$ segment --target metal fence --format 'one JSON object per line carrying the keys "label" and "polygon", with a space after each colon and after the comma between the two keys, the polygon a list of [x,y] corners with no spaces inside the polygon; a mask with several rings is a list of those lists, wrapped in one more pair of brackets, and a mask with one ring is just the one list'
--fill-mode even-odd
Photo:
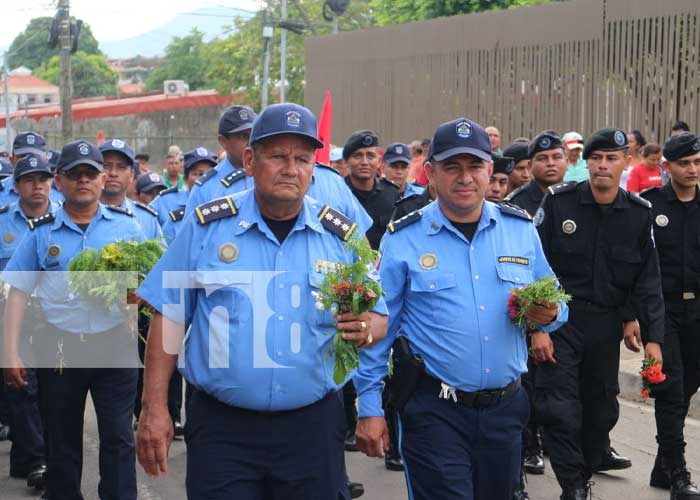
{"label": "metal fence", "polygon": [[460,16],[312,38],[306,41],[306,105],[319,112],[327,88],[333,95],[333,140],[340,145],[353,130],[369,127],[379,132],[382,143],[430,136],[438,124],[462,115],[501,129],[504,144],[518,136],[532,136],[545,129],[554,129],[564,133],[573,129],[586,135],[603,126],[616,126],[627,130],[638,129],[652,140],[665,140],[675,120],[684,120],[696,131],[700,130],[700,0],[572,0],[533,7]]}

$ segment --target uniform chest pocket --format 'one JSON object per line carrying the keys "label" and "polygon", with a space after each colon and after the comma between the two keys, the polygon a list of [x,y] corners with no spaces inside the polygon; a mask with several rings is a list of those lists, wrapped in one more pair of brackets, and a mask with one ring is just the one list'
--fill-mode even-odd
{"label": "uniform chest pocket", "polygon": [[528,266],[512,263],[498,263],[496,266],[497,273],[500,280],[509,284],[513,284],[519,286],[530,284],[534,282],[534,276],[532,271]]}
{"label": "uniform chest pocket", "polygon": [[627,289],[631,287],[642,263],[641,255],[638,249],[628,247],[614,246],[607,249],[608,264],[613,284],[620,288]]}
{"label": "uniform chest pocket", "polygon": [[308,275],[309,291],[308,296],[304,299],[308,301],[308,306],[307,308],[310,325],[322,327],[325,329],[331,329],[336,321],[333,313],[328,310],[321,310],[316,307],[317,300],[313,294],[320,292],[320,290],[326,277],[323,273],[311,272]]}
{"label": "uniform chest pocket", "polygon": [[439,324],[448,325],[453,323],[462,316],[460,312],[464,307],[464,301],[467,297],[460,297],[457,286],[457,277],[452,273],[442,273],[431,271],[420,272],[416,271],[409,273],[411,294],[418,309],[417,313],[428,317]]}

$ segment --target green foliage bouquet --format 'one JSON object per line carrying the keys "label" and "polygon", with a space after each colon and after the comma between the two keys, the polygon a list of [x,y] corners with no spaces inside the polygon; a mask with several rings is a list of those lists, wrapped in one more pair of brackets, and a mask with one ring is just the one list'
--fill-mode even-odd
{"label": "green foliage bouquet", "polygon": [[525,312],[533,305],[549,305],[558,303],[560,301],[567,303],[571,300],[571,296],[565,293],[563,289],[559,287],[557,280],[552,276],[547,276],[528,285],[511,290],[507,304],[509,317],[514,324],[521,328],[526,327],[534,327],[535,325],[530,324],[525,316]]}

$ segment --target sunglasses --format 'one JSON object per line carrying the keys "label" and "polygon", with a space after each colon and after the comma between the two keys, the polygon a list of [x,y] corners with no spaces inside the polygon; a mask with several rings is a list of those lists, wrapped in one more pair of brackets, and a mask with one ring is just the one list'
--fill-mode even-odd
{"label": "sunglasses", "polygon": [[71,181],[78,181],[84,176],[90,180],[94,180],[102,173],[95,169],[81,169],[79,170],[73,169],[66,172],[61,172],[62,176]]}

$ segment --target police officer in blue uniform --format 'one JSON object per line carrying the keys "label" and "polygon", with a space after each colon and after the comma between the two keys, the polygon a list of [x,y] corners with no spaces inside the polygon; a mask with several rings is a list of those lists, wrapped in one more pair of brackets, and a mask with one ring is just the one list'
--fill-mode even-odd
{"label": "police officer in blue uniform", "polygon": [[11,286],[7,302],[5,380],[15,388],[25,387],[25,365],[18,349],[21,322],[29,294],[35,293],[47,323],[45,337],[40,340],[47,358],[35,360],[48,368],[40,370],[40,384],[46,415],[45,423],[48,455],[48,470],[46,476],[46,498],[53,500],[82,498],[80,491],[82,468],[83,422],[86,397],[89,390],[95,407],[100,434],[100,471],[99,494],[101,498],[136,499],[135,453],[131,420],[137,376],[136,370],[137,358],[128,348],[134,344],[122,313],[113,309],[109,310],[70,292],[65,274],[71,259],[87,248],[98,249],[119,239],[145,241],[145,235],[136,221],[121,208],[105,206],[98,201],[104,185],[103,158],[98,148],[86,141],[77,141],[64,145],[58,167],[57,183],[65,196],[65,203],[53,213],[29,220],[30,230],[20,244],[5,268],[2,279]]}
{"label": "police officer in blue uniform", "polygon": [[13,167],[9,159],[9,158],[0,157],[0,180],[3,180],[7,178],[12,176],[13,171]]}
{"label": "police officer in blue uniform", "polygon": [[138,173],[138,165],[135,159],[135,153],[128,143],[120,139],[110,139],[100,144],[99,148],[104,160],[105,185],[100,200],[103,204],[116,206],[124,210],[129,215],[134,217],[148,239],[161,239],[163,235],[162,230],[158,221],[157,212],[145,204],[131,200],[126,196],[129,189]]}
{"label": "police officer in blue uniform", "polygon": [[[180,343],[172,333],[191,325],[183,345],[182,374],[195,389],[188,407],[187,436],[187,494],[190,499],[266,498],[271,500],[297,498],[337,499],[346,496],[343,449],[344,420],[340,387],[333,382],[332,328],[334,320],[346,339],[370,348],[385,334],[386,310],[382,299],[372,313],[334,315],[314,308],[313,292],[318,290],[328,269],[353,262],[343,243],[357,230],[355,223],[333,208],[304,196],[312,179],[315,150],[320,147],[315,116],[302,106],[290,103],[268,106],[256,120],[243,162],[255,179],[255,189],[202,204],[183,223],[182,230],[137,292],[156,312],[148,341],[143,408],[137,437],[139,461],[150,476],[167,471],[167,451],[173,434],[167,411],[167,382],[176,365],[176,350],[163,351],[163,341],[177,349]],[[182,271],[174,277],[187,280],[176,284],[165,271]]]}
{"label": "police officer in blue uniform", "polygon": [[[45,155],[46,151],[46,144],[44,139],[41,135],[31,132],[25,132],[17,135],[13,141],[11,162],[14,166],[23,156],[28,154]],[[17,201],[19,197],[18,193],[14,189],[14,179],[9,177],[0,182],[0,206],[6,205]]]}
{"label": "police officer in blue uniform", "polygon": [[[50,167],[44,156],[30,153],[22,157],[17,163],[13,175],[15,192],[20,196],[19,201],[0,208],[0,270],[4,269],[29,227],[29,220],[48,214],[53,214],[58,206],[49,200],[52,178]],[[34,369],[27,369],[26,374],[27,385],[18,389],[8,387],[6,393],[11,415],[12,445],[10,456],[10,473],[12,477],[26,478],[29,487],[43,488],[46,463],[42,421],[39,406],[39,394],[36,373]],[[23,328],[30,331],[36,324],[32,306],[25,319]]]}
{"label": "police officer in blue uniform", "polygon": [[[60,152],[53,150],[48,150],[46,153],[46,158],[48,162],[51,169],[52,174],[55,174],[59,159],[60,159]],[[56,187],[55,181],[52,181],[52,187],[50,195],[50,199],[54,202],[61,203],[64,199],[63,195]]]}
{"label": "police officer in blue uniform", "polygon": [[424,187],[408,182],[409,166],[412,160],[408,146],[402,143],[392,143],[386,148],[382,157],[382,170],[384,177],[398,186],[400,197],[402,198],[423,192]]}
{"label": "police officer in blue uniform", "polygon": [[[401,448],[406,468],[409,496],[417,500],[509,499],[520,479],[521,434],[529,413],[528,399],[519,382],[526,369],[527,353],[524,330],[513,325],[506,310],[510,290],[552,274],[529,216],[519,209],[483,200],[492,170],[490,141],[483,127],[463,117],[438,126],[427,157],[426,172],[437,193],[437,201],[390,224],[381,244],[380,271],[389,312],[388,336],[375,348],[361,352],[360,366],[355,379],[359,395],[358,446],[370,456],[381,456],[387,448],[387,430],[381,407],[382,380],[386,376],[390,348],[399,335],[407,342],[411,359],[421,359],[422,369],[404,381],[401,362],[394,364],[399,387],[414,389],[400,407]],[[530,307],[526,317],[545,331],[553,331],[566,321],[568,309],[564,303]]]}
{"label": "police officer in blue uniform", "polygon": [[246,176],[242,161],[242,155],[248,144],[252,126],[257,115],[250,107],[237,105],[229,108],[222,114],[218,127],[218,142],[226,153],[225,159],[220,162],[215,169],[196,181],[191,191],[190,199],[186,210],[186,214],[192,213],[196,207],[217,197],[214,193],[223,186],[229,189],[229,195],[252,187],[252,178]]}
{"label": "police officer in blue uniform", "polygon": [[[135,190],[139,201],[144,204],[150,205],[159,194],[167,188],[161,175],[155,172],[150,172],[139,175],[135,184]],[[159,215],[159,222],[160,220],[160,213]]]}

